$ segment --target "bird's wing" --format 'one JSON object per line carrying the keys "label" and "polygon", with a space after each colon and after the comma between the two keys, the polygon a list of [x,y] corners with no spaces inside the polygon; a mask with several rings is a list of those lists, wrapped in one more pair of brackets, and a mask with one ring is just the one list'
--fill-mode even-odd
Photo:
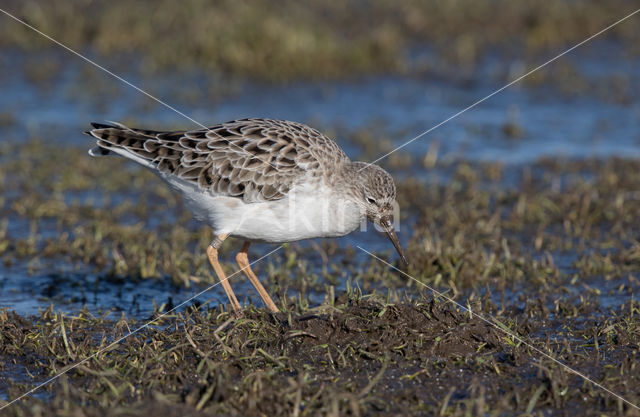
{"label": "bird's wing", "polygon": [[266,119],[244,119],[220,124],[207,129],[187,131],[163,132],[129,128],[119,124],[91,124],[95,127],[87,133],[97,138],[97,148],[91,151],[91,155],[105,155],[112,152],[129,157],[166,175],[172,175],[193,183],[215,195],[222,195],[241,198],[246,202],[273,201],[284,198],[296,182],[307,175],[324,175],[333,162],[349,161],[347,157],[334,141],[314,129],[300,123]]}

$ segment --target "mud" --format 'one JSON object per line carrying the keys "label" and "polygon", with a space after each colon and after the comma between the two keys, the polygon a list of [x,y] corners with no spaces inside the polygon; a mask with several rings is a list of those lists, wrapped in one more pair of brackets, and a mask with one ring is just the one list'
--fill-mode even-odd
{"label": "mud", "polygon": [[[549,311],[540,300],[528,301],[523,309],[511,308],[501,312],[487,302],[473,309],[484,317],[496,317],[504,327],[495,326],[443,300],[423,298],[410,303],[388,304],[368,297],[348,299],[302,312],[295,309],[273,315],[252,307],[239,318],[217,310],[192,310],[162,319],[71,370],[30,398],[7,409],[5,415],[130,415],[157,412],[169,415],[510,415],[536,410],[545,414],[599,415],[603,412],[637,416],[631,408],[529,347],[538,348],[637,404],[640,394],[637,365],[640,339],[638,310],[602,311],[595,303],[563,300],[555,311]],[[31,320],[6,312],[2,313],[2,395],[13,397],[57,372],[99,350],[142,323],[129,320],[108,321],[88,315],[64,316],[48,310]],[[11,374],[32,374],[32,382],[16,383]]]}

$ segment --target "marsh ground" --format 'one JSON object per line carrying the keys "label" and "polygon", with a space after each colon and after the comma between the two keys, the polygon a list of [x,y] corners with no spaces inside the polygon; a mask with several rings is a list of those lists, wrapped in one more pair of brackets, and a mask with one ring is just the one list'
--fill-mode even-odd
{"label": "marsh ground", "polygon": [[[411,260],[406,277],[360,250],[359,246],[395,263],[391,246],[373,230],[343,238],[285,245],[255,267],[283,312],[269,315],[244,279],[231,279],[247,309],[236,321],[224,310],[225,294],[216,287],[136,332],[0,414],[15,415],[318,415],[638,415],[637,410],[540,354],[547,353],[635,404],[640,404],[638,271],[640,267],[639,79],[637,27],[630,23],[556,63],[382,161],[397,178],[402,217],[400,234]],[[479,99],[530,67],[624,15],[629,3],[517,2],[496,10],[490,2],[409,4],[391,14],[385,2],[370,2],[367,16],[353,14],[356,3],[336,6],[281,4],[296,16],[297,25],[264,3],[221,3],[209,13],[193,13],[204,6],[193,0],[179,13],[168,13],[163,5],[147,20],[139,13],[122,13],[125,3],[70,2],[68,8],[16,2],[13,11],[123,75],[205,124],[246,116],[275,117],[308,122],[335,137],[354,159],[372,160]],[[21,30],[2,25],[0,120],[0,401],[9,400],[122,337],[216,282],[203,253],[213,233],[192,220],[183,203],[150,173],[117,159],[94,161],[85,154],[90,142],[81,133],[92,120],[121,120],[132,125],[186,128],[191,122]],[[425,284],[489,320],[491,324],[429,291]],[[175,30],[186,22],[212,36],[205,37]],[[221,252],[230,261],[240,243],[229,241]],[[255,244],[250,253],[254,259],[276,248]],[[239,23],[222,35],[215,23],[220,19]],[[371,31],[362,30],[365,21],[382,22]]]}

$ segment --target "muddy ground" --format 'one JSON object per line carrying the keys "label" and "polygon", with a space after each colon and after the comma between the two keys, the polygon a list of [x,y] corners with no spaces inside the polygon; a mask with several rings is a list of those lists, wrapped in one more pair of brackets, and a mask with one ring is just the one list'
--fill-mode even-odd
{"label": "muddy ground", "polygon": [[[545,356],[542,352],[585,375],[634,404],[640,403],[640,312],[637,295],[640,248],[638,229],[640,176],[634,160],[565,161],[552,159],[521,167],[462,162],[439,165],[432,174],[447,181],[426,183],[408,177],[399,182],[399,199],[412,230],[407,246],[411,279],[354,248],[323,240],[318,246],[289,246],[256,269],[284,312],[273,315],[264,310],[256,297],[242,299],[247,307],[240,318],[230,315],[222,304],[195,302],[136,330],[171,307],[173,302],[155,305],[155,313],[134,319],[125,304],[99,314],[87,311],[64,313],[51,307],[34,316],[19,315],[5,308],[0,315],[0,390],[6,402],[89,356],[88,360],[0,413],[8,415],[231,415],[639,415],[636,409]],[[124,175],[104,178],[102,168],[86,166],[83,149],[69,150],[64,157],[68,163],[86,174],[80,181],[52,158],[48,144],[32,143],[29,152],[14,154],[14,163],[28,163],[36,168],[26,177],[4,164],[5,226],[0,245],[5,267],[25,262],[36,276],[54,264],[93,265],[100,279],[117,286],[119,281],[173,280],[198,290],[215,281],[199,248],[210,239],[210,231],[191,222],[179,200],[172,200],[158,180],[122,185]],[[163,205],[64,198],[95,186],[94,180],[102,187],[143,193],[142,201],[169,198]],[[32,231],[21,237],[6,224],[24,219]],[[160,215],[171,216],[172,228],[148,220]],[[408,159],[406,169],[411,170],[423,161]],[[425,285],[438,289],[444,296],[435,296]],[[22,194],[13,192],[16,187],[31,192]],[[391,249],[376,254],[386,259]],[[80,273],[75,288],[82,289]],[[48,174],[56,166],[57,178]],[[143,179],[148,173],[133,171]]]}
{"label": "muddy ground", "polygon": [[[273,315],[250,307],[239,319],[217,310],[190,311],[163,319],[156,327],[144,329],[65,374],[25,403],[19,403],[7,411],[11,415],[150,415],[153,411],[168,415],[506,415],[536,411],[536,415],[636,415],[629,407],[496,327],[428,297],[409,303],[391,304],[364,298],[356,298],[302,313],[293,311]],[[633,317],[628,310],[603,311],[591,301],[561,306],[554,312],[548,311],[540,300],[530,300],[523,309],[500,311],[487,302],[478,314],[497,317],[527,343],[577,369],[636,404],[640,398],[638,374],[638,311]],[[81,314],[66,317],[47,311],[33,321],[8,313],[2,314],[2,351],[5,367],[21,368],[41,380],[90,355],[141,324],[126,320],[108,321]],[[29,383],[17,384],[4,376],[12,397],[29,388]]]}

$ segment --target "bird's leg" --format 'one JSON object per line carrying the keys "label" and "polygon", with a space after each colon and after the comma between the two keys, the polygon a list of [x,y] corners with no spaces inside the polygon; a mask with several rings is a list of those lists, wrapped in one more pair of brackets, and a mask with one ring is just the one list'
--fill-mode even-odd
{"label": "bird's leg", "polygon": [[216,237],[207,249],[207,256],[227,295],[233,310],[237,313],[241,311],[241,307],[226,277],[218,260],[218,250],[228,235],[221,235]]}
{"label": "bird's leg", "polygon": [[267,307],[271,312],[279,312],[279,310],[255,274],[250,267],[247,252],[250,245],[250,241],[246,241],[240,251],[236,256],[236,260],[242,271],[244,272],[256,289]]}

